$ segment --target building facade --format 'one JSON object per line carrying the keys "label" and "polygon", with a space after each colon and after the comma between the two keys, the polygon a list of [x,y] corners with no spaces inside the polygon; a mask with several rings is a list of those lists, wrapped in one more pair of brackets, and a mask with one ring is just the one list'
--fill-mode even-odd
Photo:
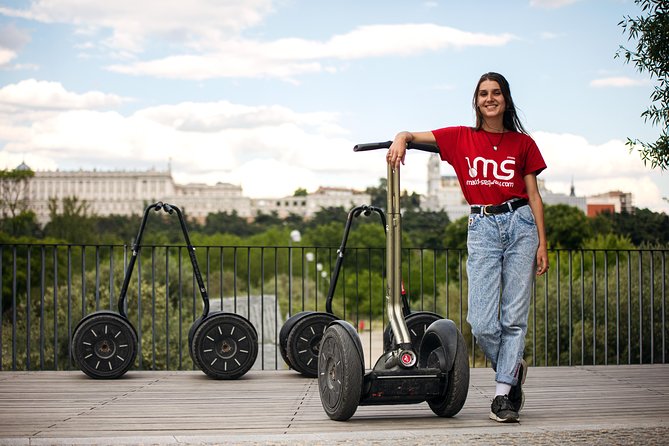
{"label": "building facade", "polygon": [[[45,225],[50,219],[50,207],[57,206],[57,212],[61,212],[63,199],[75,197],[81,202],[86,202],[88,214],[102,216],[116,215],[127,216],[140,214],[149,203],[162,201],[178,205],[188,217],[203,222],[208,214],[221,212],[236,213],[240,217],[250,219],[259,214],[275,213],[281,218],[295,214],[307,219],[314,216],[321,208],[334,207],[350,207],[371,202],[371,195],[346,188],[319,188],[316,192],[302,196],[254,199],[244,196],[241,186],[225,183],[211,185],[192,183],[183,185],[175,183],[170,170],[160,171],[88,171],[36,171],[25,190],[29,208],[35,212],[39,223]],[[30,169],[23,164],[19,168]]]}
{"label": "building facade", "polygon": [[426,210],[437,212],[438,211],[445,211],[452,222],[470,213],[470,207],[463,195],[461,189],[459,182],[456,176],[441,176],[440,169],[441,160],[437,154],[434,154],[429,157],[427,167],[428,174],[427,193],[422,202],[421,207]]}
{"label": "building facade", "polygon": [[319,187],[315,192],[302,196],[293,196],[281,198],[271,198],[253,199],[251,206],[255,214],[268,214],[275,213],[280,218],[285,218],[292,214],[298,215],[308,219],[312,217],[322,209],[333,207],[342,207],[347,210],[356,206],[371,203],[371,195],[367,193],[346,188],[324,187]]}

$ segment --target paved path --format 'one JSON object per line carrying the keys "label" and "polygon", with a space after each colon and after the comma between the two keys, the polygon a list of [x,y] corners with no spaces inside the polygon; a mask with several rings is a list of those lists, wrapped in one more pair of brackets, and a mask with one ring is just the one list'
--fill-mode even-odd
{"label": "paved path", "polygon": [[109,381],[92,380],[80,372],[0,372],[0,444],[23,445],[95,444],[194,445],[223,444],[264,445],[384,445],[401,443],[408,445],[483,444],[630,444],[657,445],[669,443],[669,365],[646,365],[642,366],[611,366],[530,368],[526,387],[527,401],[519,424],[509,425],[495,423],[487,418],[494,387],[492,370],[472,369],[468,399],[462,411],[455,418],[445,419],[434,416],[427,404],[390,406],[361,406],[349,422],[335,422],[328,419],[321,407],[316,380],[305,378],[292,371],[252,371],[237,381],[212,381],[200,372],[150,372],[130,371],[121,379]]}

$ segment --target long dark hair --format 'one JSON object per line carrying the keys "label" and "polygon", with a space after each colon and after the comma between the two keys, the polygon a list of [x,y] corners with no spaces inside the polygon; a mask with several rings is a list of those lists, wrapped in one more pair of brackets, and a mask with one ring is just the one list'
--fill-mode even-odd
{"label": "long dark hair", "polygon": [[483,123],[483,117],[477,106],[477,98],[481,83],[486,80],[491,81],[496,81],[499,85],[506,104],[506,108],[503,115],[503,125],[505,129],[522,133],[528,134],[517,115],[516,109],[511,95],[509,83],[501,74],[493,72],[489,72],[482,75],[477,84],[474,94],[472,103],[476,116],[476,129],[481,130]]}

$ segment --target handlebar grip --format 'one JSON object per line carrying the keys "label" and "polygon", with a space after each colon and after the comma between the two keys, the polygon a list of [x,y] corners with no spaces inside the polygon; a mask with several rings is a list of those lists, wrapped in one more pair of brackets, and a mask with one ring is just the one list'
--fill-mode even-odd
{"label": "handlebar grip", "polygon": [[173,214],[174,210],[174,206],[167,203],[163,203],[163,210],[167,213],[171,215]]}
{"label": "handlebar grip", "polygon": [[[387,142],[368,143],[358,144],[353,147],[354,152],[368,151],[373,150],[385,149],[389,148],[393,141],[385,141]],[[434,153],[439,153],[439,148],[435,145],[430,144],[414,143],[411,142],[407,144],[407,149],[417,150]]]}
{"label": "handlebar grip", "polygon": [[387,142],[368,143],[358,144],[353,147],[354,152],[376,150],[381,149],[385,149],[389,148],[393,141],[385,141]]}

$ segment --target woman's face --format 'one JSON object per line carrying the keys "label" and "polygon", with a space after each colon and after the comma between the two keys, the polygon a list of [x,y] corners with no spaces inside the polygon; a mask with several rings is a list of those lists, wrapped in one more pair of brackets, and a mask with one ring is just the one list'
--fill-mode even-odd
{"label": "woman's face", "polygon": [[489,80],[483,80],[479,86],[476,103],[479,110],[484,119],[487,120],[498,118],[502,118],[506,107],[505,99],[497,81]]}

